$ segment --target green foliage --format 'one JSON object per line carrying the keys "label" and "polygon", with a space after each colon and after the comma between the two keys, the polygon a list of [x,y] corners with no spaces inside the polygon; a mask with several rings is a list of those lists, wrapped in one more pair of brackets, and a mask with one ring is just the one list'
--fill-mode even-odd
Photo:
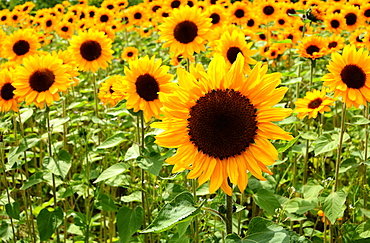
{"label": "green foliage", "polygon": [[42,209],[38,215],[37,218],[37,227],[39,232],[40,240],[43,241],[49,240],[52,235],[58,227],[62,224],[63,220],[63,212],[61,208],[57,206],[57,208],[50,212],[48,208],[46,208]]}

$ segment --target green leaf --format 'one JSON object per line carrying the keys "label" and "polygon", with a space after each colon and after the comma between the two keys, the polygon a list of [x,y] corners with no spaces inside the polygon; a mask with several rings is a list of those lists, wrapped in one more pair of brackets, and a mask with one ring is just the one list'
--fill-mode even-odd
{"label": "green leaf", "polygon": [[349,169],[358,167],[359,165],[356,160],[355,158],[349,158],[345,160],[340,164],[339,173],[343,173],[349,170]]}
{"label": "green leaf", "polygon": [[102,210],[107,211],[117,211],[117,207],[114,202],[108,195],[104,194],[100,194],[98,198],[98,201],[102,209]]}
{"label": "green leaf", "polygon": [[148,233],[152,232],[156,233],[164,231],[183,221],[189,220],[200,212],[200,207],[195,206],[194,198],[192,194],[186,191],[179,194],[170,202],[163,207],[160,211],[158,215],[150,225],[144,230],[140,233]]}
{"label": "green leaf", "polygon": [[343,212],[342,207],[344,204],[346,200],[346,196],[348,196],[342,191],[339,191],[335,192],[331,192],[327,198],[324,201],[322,205],[324,213],[326,217],[331,223],[332,224],[334,224],[336,220],[337,219],[343,215]]}
{"label": "green leaf", "polygon": [[285,152],[285,151],[294,145],[299,138],[300,136],[299,134],[298,136],[294,138],[294,139],[290,141],[283,147],[278,148],[278,152],[281,153]]}
{"label": "green leaf", "polygon": [[288,213],[290,213],[303,214],[317,207],[318,202],[317,198],[310,199],[294,198],[287,202],[284,208]]}
{"label": "green leaf", "polygon": [[119,236],[120,238],[120,243],[130,242],[129,241],[129,240],[133,234],[139,230],[142,224],[143,219],[143,215],[144,215],[142,207],[136,207],[135,209],[131,209],[127,207],[121,207],[118,212],[116,218]]}
{"label": "green leaf", "polygon": [[0,230],[0,240],[5,241],[6,241],[12,238],[13,235],[11,225],[7,223],[6,222],[5,220],[1,220],[0,223],[1,221]]}
{"label": "green leaf", "polygon": [[255,201],[257,205],[267,212],[272,215],[275,215],[275,211],[277,208],[281,208],[281,206],[279,202],[276,198],[273,193],[265,189],[259,189],[255,195],[254,196]]}
{"label": "green leaf", "polygon": [[[23,125],[33,114],[33,109],[31,108],[26,108],[22,109],[23,112],[21,114],[21,121]],[[26,111],[23,111],[24,110]],[[19,119],[18,120],[19,122]]]}
{"label": "green leaf", "polygon": [[353,236],[353,240],[357,240],[370,238],[370,219],[365,222],[364,222],[356,227],[355,232]]}
{"label": "green leaf", "polygon": [[20,204],[18,202],[14,202],[10,204],[9,203],[5,205],[6,211],[8,215],[12,218],[17,219],[19,220],[20,218]]}
{"label": "green leaf", "polygon": [[41,241],[45,241],[49,240],[52,235],[58,227],[62,224],[63,220],[63,212],[61,208],[58,206],[55,210],[50,212],[47,208],[42,209],[38,215],[37,218],[37,226],[39,233],[40,239]]}
{"label": "green leaf", "polygon": [[303,186],[303,194],[305,199],[312,198],[318,198],[319,193],[324,189],[321,185],[313,184],[308,184]]}
{"label": "green leaf", "polygon": [[43,165],[50,170],[50,172],[54,174],[62,177],[65,178],[68,173],[68,172],[71,167],[71,158],[67,151],[63,150],[61,150],[58,156],[58,159],[55,159],[46,155],[43,160]]}
{"label": "green leaf", "polygon": [[363,117],[360,118],[356,121],[352,123],[348,123],[346,124],[358,125],[362,125],[369,124],[370,122],[370,120]]}
{"label": "green leaf", "polygon": [[11,164],[11,165],[15,163],[20,155],[22,153],[28,149],[32,148],[33,147],[41,140],[38,136],[39,135],[32,134],[24,137],[21,141],[17,149],[11,151],[13,152],[9,153],[8,160],[9,160],[9,164]]}
{"label": "green leaf", "polygon": [[99,182],[110,178],[118,175],[122,173],[127,170],[128,166],[126,164],[122,163],[118,163],[118,164],[113,165],[101,173],[99,177],[94,181],[94,183],[98,183]]}
{"label": "green leaf", "polygon": [[60,126],[69,121],[70,119],[69,117],[65,117],[63,118],[57,118],[50,121],[50,125],[53,129],[54,128],[58,126]]}
{"label": "green leaf", "polygon": [[123,132],[118,132],[118,133],[110,137],[104,141],[101,145],[96,148],[99,149],[103,149],[110,148],[114,147],[118,145],[124,141],[126,140],[126,139]]}
{"label": "green leaf", "polygon": [[125,155],[125,161],[127,161],[131,159],[135,159],[139,157],[140,155],[140,148],[137,144],[133,144],[127,151]]}
{"label": "green leaf", "polygon": [[316,142],[315,149],[314,147],[315,156],[319,155],[320,154],[332,151],[337,148],[338,144],[338,142],[337,141],[333,141],[331,136],[328,134],[324,134],[320,136]]}
{"label": "green leaf", "polygon": [[285,39],[280,41],[274,42],[277,43],[292,43],[292,40],[290,39]]}
{"label": "green leaf", "polygon": [[292,231],[285,229],[281,226],[269,220],[259,217],[255,217],[250,221],[248,228],[248,233],[247,237],[242,240],[243,243],[250,242],[258,243],[263,242],[269,242],[290,243],[309,243],[310,241],[304,237],[300,236],[296,233]]}
{"label": "green leaf", "polygon": [[285,86],[294,84],[302,82],[302,77],[298,77],[290,79],[289,79],[286,81],[281,84]]}
{"label": "green leaf", "polygon": [[317,140],[318,136],[318,134],[314,132],[310,131],[308,132],[306,132],[301,135],[303,139],[312,140]]}
{"label": "green leaf", "polygon": [[44,181],[43,177],[43,173],[42,172],[38,172],[36,173],[30,177],[28,179],[23,185],[20,189],[21,190],[25,190],[32,186],[42,182]]}

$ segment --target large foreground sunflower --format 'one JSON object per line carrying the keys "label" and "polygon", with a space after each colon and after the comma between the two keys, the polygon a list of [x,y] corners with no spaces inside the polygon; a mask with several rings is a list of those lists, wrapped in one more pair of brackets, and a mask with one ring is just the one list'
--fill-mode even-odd
{"label": "large foreground sunflower", "polygon": [[70,45],[69,50],[74,56],[77,64],[81,70],[86,71],[92,70],[90,71],[96,72],[100,68],[105,69],[111,61],[113,51],[111,50],[112,44],[112,40],[107,37],[104,32],[90,29],[84,32],[80,30],[79,35],[71,37]]}
{"label": "large foreground sunflower", "polygon": [[160,35],[160,39],[166,41],[163,46],[165,48],[170,47],[171,52],[179,53],[177,52],[183,53],[185,58],[192,57],[194,52],[198,53],[205,50],[205,42],[208,37],[209,39],[209,30],[212,24],[210,18],[206,18],[199,8],[191,8],[186,5],[186,6],[174,9],[170,17],[164,19],[164,21],[162,25],[158,27],[161,31]]}
{"label": "large foreground sunflower", "polygon": [[334,97],[341,97],[346,104],[347,107],[352,107],[352,105],[358,108],[361,104],[366,106],[368,101],[370,101],[370,61],[369,52],[362,49],[356,50],[355,45],[348,45],[344,47],[342,55],[336,52],[331,55],[332,60],[326,68],[331,72],[323,76],[324,85],[330,88],[331,91],[334,91]]}
{"label": "large foreground sunflower", "polygon": [[124,84],[113,90],[125,95],[127,100],[126,105],[126,109],[133,109],[134,112],[143,111],[145,121],[148,122],[153,116],[159,119],[160,111],[162,105],[157,92],[168,93],[172,92],[173,84],[170,82],[174,76],[168,73],[169,67],[164,65],[161,66],[162,62],[161,59],[155,60],[153,56],[150,60],[148,56],[143,57],[129,62],[129,68],[125,67],[125,71]]}
{"label": "large foreground sunflower", "polygon": [[291,110],[283,108],[273,108],[284,96],[288,88],[283,87],[276,88],[280,83],[280,73],[266,74],[267,66],[256,65],[247,79],[243,71],[245,62],[243,55],[239,54],[234,64],[228,70],[226,60],[218,54],[211,62],[207,73],[203,73],[198,82],[192,74],[178,68],[179,86],[172,94],[159,93],[163,106],[163,121],[154,123],[152,127],[163,129],[162,133],[156,136],[156,143],[161,146],[171,148],[177,148],[177,153],[165,161],[174,165],[173,172],[178,172],[189,168],[188,178],[193,179],[198,178],[199,186],[210,179],[209,192],[214,193],[220,186],[228,195],[232,195],[232,190],[228,184],[228,177],[230,182],[238,186],[242,193],[248,184],[248,171],[259,179],[264,180],[262,171],[272,174],[266,166],[273,164],[278,157],[278,153],[268,139],[278,139],[291,140],[293,137],[272,122],[282,120],[291,114]]}
{"label": "large foreground sunflower", "polygon": [[61,98],[57,92],[66,91],[71,83],[70,77],[67,72],[67,67],[64,65],[62,60],[55,55],[48,54],[40,56],[38,55],[31,56],[23,60],[23,66],[18,66],[15,72],[13,85],[16,89],[14,93],[22,99],[26,101],[26,106],[34,102],[36,106],[43,108],[45,103],[49,106],[51,105],[53,101],[57,101]]}

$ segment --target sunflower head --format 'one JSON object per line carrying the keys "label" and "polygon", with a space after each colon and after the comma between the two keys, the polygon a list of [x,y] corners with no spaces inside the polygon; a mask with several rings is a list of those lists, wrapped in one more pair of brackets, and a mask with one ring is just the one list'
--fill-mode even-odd
{"label": "sunflower head", "polygon": [[302,119],[307,115],[311,118],[316,118],[318,114],[319,113],[324,114],[322,113],[327,112],[331,110],[329,106],[332,106],[334,103],[334,99],[331,98],[327,96],[328,89],[324,88],[321,91],[319,90],[308,91],[305,96],[306,97],[298,99],[295,103],[296,107],[296,112],[298,112],[298,118]]}
{"label": "sunflower head", "polygon": [[182,69],[178,69],[179,85],[171,94],[159,94],[163,99],[163,106],[162,111],[164,115],[162,121],[152,124],[152,127],[159,128],[165,131],[156,136],[156,143],[164,147],[177,148],[177,153],[165,161],[174,165],[173,172],[189,169],[188,178],[193,179],[197,178],[200,185],[210,180],[209,191],[213,194],[220,186],[227,194],[232,195],[232,189],[228,184],[228,179],[243,192],[247,185],[249,172],[259,179],[264,180],[262,171],[271,174],[266,165],[272,165],[277,158],[277,151],[267,139],[284,139],[289,140],[293,137],[272,122],[282,120],[292,112],[288,108],[271,108],[283,98],[287,88],[276,88],[280,83],[280,74],[266,74],[268,67],[257,64],[247,79],[243,72],[245,63],[243,55],[239,53],[236,60],[229,69],[225,60],[221,55],[216,55],[209,65],[207,73],[203,71],[200,79]]}
{"label": "sunflower head", "polygon": [[15,93],[16,88],[15,88],[13,83],[14,79],[13,74],[14,70],[12,69],[10,70],[6,68],[0,70],[0,112],[6,112],[12,110],[17,112],[18,111],[19,103],[19,97]]}
{"label": "sunflower head", "polygon": [[303,57],[305,57],[313,60],[321,57],[327,54],[328,52],[326,45],[326,41],[320,36],[315,35],[311,35],[302,39],[301,43],[299,43],[297,52]]}

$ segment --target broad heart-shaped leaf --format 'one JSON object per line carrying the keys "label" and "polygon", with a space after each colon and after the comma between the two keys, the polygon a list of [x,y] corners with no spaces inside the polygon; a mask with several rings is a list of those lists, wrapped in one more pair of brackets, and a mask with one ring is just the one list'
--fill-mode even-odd
{"label": "broad heart-shaped leaf", "polygon": [[50,212],[47,208],[42,209],[38,215],[37,218],[37,226],[39,233],[40,239],[41,241],[45,241],[49,240],[52,235],[58,227],[62,224],[63,220],[63,212],[61,208],[57,207],[54,211]]}
{"label": "broad heart-shaped leaf", "polygon": [[156,233],[164,231],[172,227],[178,223],[183,222],[190,219],[195,216],[200,212],[200,206],[196,208],[193,195],[189,192],[185,191],[185,192],[179,194],[170,202],[163,207],[160,211],[158,215],[150,225],[140,233],[147,233],[154,232]]}
{"label": "broad heart-shaped leaf", "polygon": [[94,181],[94,183],[98,183],[99,182],[110,178],[118,175],[122,173],[127,170],[128,166],[126,164],[122,163],[118,163],[118,164],[113,165],[101,173],[98,178]]}
{"label": "broad heart-shaped leaf", "polygon": [[44,181],[43,176],[43,172],[38,172],[36,173],[30,177],[28,179],[23,185],[20,189],[21,190],[25,190],[32,186],[42,182]]}
{"label": "broad heart-shaped leaf", "polygon": [[20,155],[25,151],[35,146],[41,139],[38,135],[34,134],[32,134],[24,137],[21,141],[18,147],[14,147],[16,148],[10,150],[10,152],[8,156],[8,161],[9,167],[13,167],[13,166],[17,161]]}
{"label": "broad heart-shaped leaf", "polygon": [[277,224],[267,219],[259,217],[254,217],[249,224],[247,237],[240,241],[244,243],[248,242],[268,242],[291,243],[308,243],[312,241],[310,241],[304,237],[299,235],[292,231],[288,230]]}
{"label": "broad heart-shaped leaf", "polygon": [[142,207],[136,207],[135,209],[131,209],[127,207],[123,207],[121,208],[120,208],[116,216],[118,231],[120,238],[120,243],[124,243],[129,241],[130,237],[138,230],[139,230],[142,224],[143,220],[143,211]]}
{"label": "broad heart-shaped leaf", "polygon": [[268,212],[269,214],[274,215],[277,208],[281,208],[281,206],[279,202],[276,198],[273,193],[265,189],[259,189],[254,197],[256,204],[264,210]]}
{"label": "broad heart-shaped leaf", "polygon": [[367,239],[370,238],[370,219],[365,222],[364,222],[356,227],[353,237],[353,240]]}
{"label": "broad heart-shaped leaf", "polygon": [[[314,150],[316,156],[320,154],[332,151],[338,147],[339,143],[339,137],[340,137],[338,133],[334,133],[332,134],[324,134],[320,136],[316,142]],[[343,138],[343,143],[349,139],[350,138],[348,134],[346,133],[344,133]]]}
{"label": "broad heart-shaped leaf", "polygon": [[331,192],[327,198],[324,201],[322,205],[323,211],[325,215],[325,217],[332,223],[330,224],[334,224],[336,220],[337,219],[342,216],[343,212],[342,207],[344,204],[346,200],[346,196],[348,196],[342,191],[338,191],[336,192]]}
{"label": "broad heart-shaped leaf", "polygon": [[68,173],[68,172],[71,167],[71,157],[67,151],[63,150],[61,150],[58,155],[58,158],[56,159],[46,156],[43,160],[43,165],[49,169],[51,173],[62,177],[65,178]]}
{"label": "broad heart-shaped leaf", "polygon": [[104,149],[114,147],[118,145],[124,141],[126,140],[126,139],[123,132],[119,132],[105,140],[101,145],[96,148],[99,149]]}
{"label": "broad heart-shaped leaf", "polygon": [[20,218],[20,204],[18,202],[14,202],[10,204],[6,204],[5,206],[7,214],[12,218],[17,219],[19,220]]}
{"label": "broad heart-shaped leaf", "polygon": [[104,194],[100,194],[98,198],[98,201],[102,209],[102,210],[109,211],[117,211],[117,207],[114,202],[108,195]]}

